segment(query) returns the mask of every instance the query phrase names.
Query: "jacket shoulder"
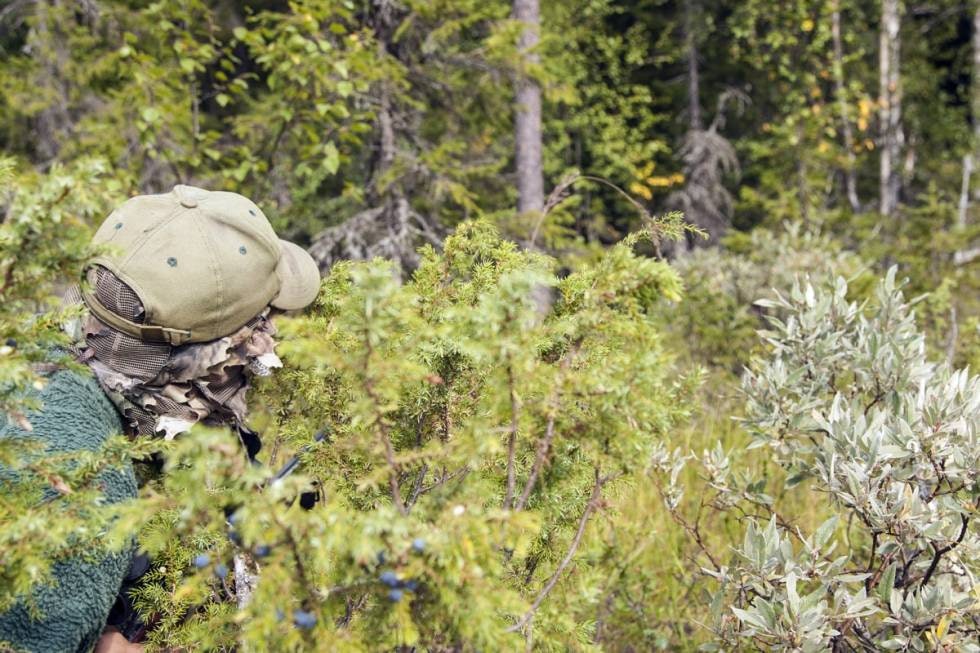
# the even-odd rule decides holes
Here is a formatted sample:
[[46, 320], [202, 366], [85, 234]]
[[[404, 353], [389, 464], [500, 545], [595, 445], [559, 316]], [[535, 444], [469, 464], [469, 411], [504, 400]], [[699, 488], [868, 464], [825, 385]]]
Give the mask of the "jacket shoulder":
[[[52, 567], [55, 584], [35, 587], [31, 595], [42, 616], [36, 619], [23, 601], [0, 615], [0, 641], [31, 652], [90, 650], [103, 626], [122, 580], [129, 566], [130, 550], [61, 560]], [[107, 439], [121, 432], [121, 421], [115, 407], [104, 394], [93, 377], [70, 370], [60, 370], [48, 377], [46, 386], [34, 396], [41, 401], [41, 407], [27, 415], [32, 431], [25, 431], [10, 423], [0, 424], [0, 437], [32, 438], [43, 442], [47, 452], [58, 453], [99, 449]], [[103, 470], [99, 477], [107, 502], [116, 502], [136, 496], [137, 490], [132, 465], [126, 464]], [[3, 479], [3, 471], [0, 467], [0, 483]]]
[[118, 412], [90, 373], [62, 369], [49, 376], [45, 387], [37, 394], [41, 404], [40, 409], [27, 416], [33, 427], [33, 433], [43, 437], [49, 450], [61, 452], [98, 449], [108, 438], [121, 432], [122, 426]]

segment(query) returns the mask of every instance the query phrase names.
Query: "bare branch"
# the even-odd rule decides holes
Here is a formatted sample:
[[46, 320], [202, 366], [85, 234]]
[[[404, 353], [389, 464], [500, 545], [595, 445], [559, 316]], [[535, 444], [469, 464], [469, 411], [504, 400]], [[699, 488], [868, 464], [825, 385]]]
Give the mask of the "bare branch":
[[525, 507], [546, 459], [554, 436], [556, 412], [552, 411], [549, 415], [544, 436], [538, 443], [536, 457], [531, 472], [528, 477], [521, 495], [515, 507], [516, 510], [523, 510]]
[[953, 542], [941, 548], [936, 548], [934, 544], [934, 555], [929, 567], [921, 580], [920, 587], [927, 585], [934, 573], [942, 556], [957, 547], [964, 540], [968, 527], [969, 521], [969, 517], [963, 515], [961, 518], [961, 529], [957, 539]]
[[370, 372], [370, 359], [373, 353], [373, 349], [369, 335], [365, 332], [364, 337], [366, 348], [363, 365], [364, 385], [365, 392], [371, 401], [375, 411], [375, 423], [378, 428], [378, 435], [384, 450], [384, 456], [389, 469], [388, 474], [389, 486], [393, 503], [402, 515], [408, 515], [408, 509], [401, 496], [398, 477], [399, 467], [395, 459], [394, 448], [390, 435], [390, 429], [385, 417], [377, 407], [383, 405], [381, 397], [377, 395]]
[[598, 467], [595, 471], [595, 479], [590, 497], [580, 518], [577, 529], [569, 548], [558, 567], [538, 594], [530, 608], [517, 623], [507, 629], [507, 632], [515, 632], [521, 630], [531, 622], [541, 604], [552, 590], [573, 558], [579, 546], [589, 518], [596, 508], [601, 497], [601, 490], [604, 484], [608, 481], [610, 477], [600, 477]]
[[558, 414], [560, 391], [564, 374], [578, 350], [577, 346], [567, 353], [561, 363], [558, 376], [555, 381], [554, 391], [549, 401], [549, 411], [545, 433], [538, 442], [535, 460], [520, 497], [515, 506], [515, 510], [524, 510], [546, 460], [555, 434], [555, 421]]
[[516, 392], [516, 386], [513, 371], [513, 365], [508, 355], [507, 372], [511, 413], [511, 424], [508, 442], [507, 483], [503, 509], [511, 509], [516, 483], [515, 472], [516, 441], [519, 421], [518, 415], [519, 407]]
[[958, 251], [954, 255], [953, 262], [955, 266], [963, 266], [971, 262], [980, 257], [980, 246], [978, 246], [970, 249]]

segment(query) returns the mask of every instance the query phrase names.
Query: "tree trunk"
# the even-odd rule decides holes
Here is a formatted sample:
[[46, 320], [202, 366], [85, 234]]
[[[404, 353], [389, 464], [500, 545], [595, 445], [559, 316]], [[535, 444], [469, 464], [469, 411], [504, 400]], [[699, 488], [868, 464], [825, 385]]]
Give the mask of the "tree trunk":
[[807, 154], [804, 149], [804, 136], [802, 123], [798, 122], [796, 128], [797, 170], [797, 195], [800, 208], [800, 216], [802, 221], [805, 225], [809, 225], [811, 217], [810, 212], [810, 204], [808, 176], [809, 174], [807, 163]]
[[856, 158], [854, 148], [854, 139], [849, 114], [849, 109], [843, 67], [843, 47], [841, 35], [841, 23], [840, 0], [832, 0], [832, 34], [834, 59], [833, 70], [836, 96], [841, 120], [842, 133], [846, 154], [847, 166], [844, 172], [846, 195], [852, 211], [860, 212], [860, 201], [857, 193], [856, 170]]
[[903, 137], [901, 125], [901, 111], [902, 93], [900, 75], [900, 37], [901, 9], [900, 0], [882, 0], [882, 13], [879, 50], [880, 64], [879, 77], [880, 165], [880, 212], [887, 217], [893, 216], [899, 201], [901, 186], [900, 162]]
[[396, 144], [395, 131], [393, 125], [390, 90], [386, 82], [382, 82], [382, 86], [380, 90], [380, 105], [378, 113], [379, 141], [379, 157], [376, 177], [381, 180], [391, 168], [395, 160], [396, 150]]
[[42, 98], [47, 94], [51, 99], [43, 110], [37, 114], [35, 132], [35, 147], [39, 158], [47, 165], [57, 157], [73, 126], [68, 107], [69, 103], [67, 87], [65, 81], [65, 69], [68, 60], [67, 43], [59, 24], [63, 9], [60, 0], [46, 0], [37, 3], [37, 23], [30, 44], [35, 56], [43, 61], [43, 75], [39, 90]]
[[[965, 229], [969, 222], [970, 196], [974, 203], [980, 201], [980, 184], [970, 183], [980, 160], [980, 0], [976, 0], [974, 4], [972, 43], [973, 57], [971, 75], [971, 117], [973, 124], [973, 135], [972, 152], [965, 155], [963, 162], [963, 179], [957, 225], [961, 229]], [[954, 253], [953, 262], [957, 266], [968, 264], [980, 256], [980, 247], [960, 249]]]
[[[517, 77], [516, 88], [515, 149], [518, 198], [518, 213], [544, 210], [544, 189], [542, 155], [541, 92], [537, 82], [528, 76], [527, 71], [521, 71]], [[513, 0], [513, 17], [525, 24], [518, 45], [524, 66], [538, 62], [538, 56], [532, 51], [538, 44], [538, 32], [540, 24], [538, 0]]]
[[700, 100], [700, 93], [697, 34], [697, 30], [694, 24], [695, 15], [697, 11], [697, 0], [686, 0], [685, 5], [684, 23], [685, 35], [686, 54], [688, 69], [688, 89], [689, 127], [690, 131], [703, 131], [703, 121]]
[[[973, 164], [980, 162], [980, 1], [976, 1], [974, 5], [972, 43], [971, 100], [971, 115], [973, 123]], [[972, 196], [974, 202], [980, 201], [980, 184], [973, 184]]]

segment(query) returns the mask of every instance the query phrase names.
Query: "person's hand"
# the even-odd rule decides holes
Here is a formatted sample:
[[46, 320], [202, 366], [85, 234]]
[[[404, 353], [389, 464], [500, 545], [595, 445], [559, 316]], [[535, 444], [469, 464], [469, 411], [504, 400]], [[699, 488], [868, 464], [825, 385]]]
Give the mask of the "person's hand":
[[142, 653], [144, 647], [140, 644], [135, 644], [128, 641], [118, 630], [113, 627], [106, 627], [97, 643], [93, 653]]

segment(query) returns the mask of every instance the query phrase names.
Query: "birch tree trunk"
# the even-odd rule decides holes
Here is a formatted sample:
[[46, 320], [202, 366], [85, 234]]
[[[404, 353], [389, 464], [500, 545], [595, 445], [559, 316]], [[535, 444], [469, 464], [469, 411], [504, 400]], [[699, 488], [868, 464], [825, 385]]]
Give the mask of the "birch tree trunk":
[[842, 133], [846, 155], [847, 166], [844, 172], [845, 186], [847, 198], [852, 211], [860, 212], [860, 201], [857, 193], [856, 170], [856, 158], [854, 150], [854, 140], [850, 117], [843, 66], [843, 47], [841, 33], [841, 23], [840, 0], [832, 0], [832, 34], [834, 59], [833, 70], [836, 97], [840, 116]]
[[[971, 196], [974, 203], [980, 201], [980, 186], [973, 178], [977, 164], [980, 160], [980, 0], [975, 0], [973, 4], [974, 12], [973, 16], [971, 88], [971, 118], [973, 122], [973, 135], [972, 152], [964, 156], [963, 169], [963, 183], [957, 221], [957, 227], [965, 229], [969, 221], [968, 216]], [[967, 264], [980, 257], [980, 246], [966, 247], [954, 253], [953, 262], [958, 266]]]
[[[515, 150], [518, 197], [517, 209], [519, 213], [542, 210], [544, 205], [544, 189], [542, 155], [541, 92], [537, 83], [523, 72], [518, 76], [516, 84]], [[538, 63], [538, 56], [532, 51], [538, 45], [540, 20], [538, 0], [513, 0], [513, 17], [525, 24], [518, 43], [524, 65]]]
[[900, 162], [903, 137], [901, 125], [901, 112], [902, 92], [900, 76], [900, 46], [901, 0], [882, 0], [882, 13], [879, 50], [880, 63], [879, 78], [880, 166], [880, 212], [890, 218], [898, 205], [901, 188]]
[[[971, 101], [971, 116], [973, 123], [973, 145], [972, 162], [974, 166], [980, 159], [980, 0], [975, 0], [972, 26], [973, 30], [972, 37]], [[973, 184], [972, 196], [974, 202], [980, 201], [980, 184]]]

